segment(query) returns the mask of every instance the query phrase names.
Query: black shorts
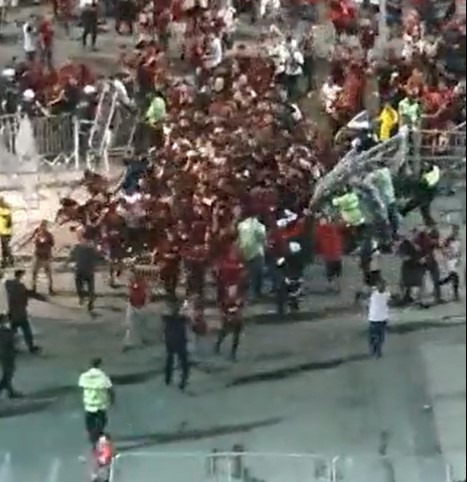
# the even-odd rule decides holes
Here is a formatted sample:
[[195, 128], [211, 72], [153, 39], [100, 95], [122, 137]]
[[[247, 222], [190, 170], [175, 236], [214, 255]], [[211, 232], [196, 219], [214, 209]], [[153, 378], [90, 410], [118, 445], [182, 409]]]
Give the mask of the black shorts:
[[380, 269], [375, 271], [365, 271], [364, 274], [364, 281], [367, 286], [372, 287], [376, 286], [381, 280], [382, 278]]
[[326, 276], [328, 280], [332, 280], [336, 278], [340, 278], [342, 274], [342, 262], [341, 260], [338, 260], [334, 261], [325, 261]]
[[93, 444], [97, 442], [99, 438], [104, 432], [107, 425], [107, 413], [101, 410], [96, 412], [85, 412], [85, 421], [86, 429], [89, 435], [90, 440]]

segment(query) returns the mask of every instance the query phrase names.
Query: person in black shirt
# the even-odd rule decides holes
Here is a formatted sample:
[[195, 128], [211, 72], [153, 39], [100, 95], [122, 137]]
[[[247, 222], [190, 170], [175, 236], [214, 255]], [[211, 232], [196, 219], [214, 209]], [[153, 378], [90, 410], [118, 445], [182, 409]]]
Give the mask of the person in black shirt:
[[40, 352], [40, 347], [35, 345], [31, 328], [28, 316], [27, 307], [30, 295], [31, 294], [22, 281], [25, 271], [23, 270], [15, 270], [13, 279], [10, 279], [5, 282], [5, 287], [7, 296], [8, 308], [8, 312], [13, 331], [15, 332], [19, 329], [21, 329], [26, 344], [30, 353], [34, 354]]
[[92, 312], [94, 308], [95, 294], [95, 272], [98, 265], [102, 260], [102, 258], [90, 240], [88, 236], [83, 236], [83, 239], [77, 244], [73, 248], [70, 254], [68, 262], [75, 262], [75, 281], [76, 291], [79, 299], [79, 303], [82, 304], [87, 296], [88, 302], [88, 311]]
[[13, 388], [13, 381], [15, 370], [16, 351], [15, 342], [15, 335], [13, 329], [7, 324], [7, 316], [1, 313], [0, 318], [0, 365], [2, 369], [2, 376], [0, 382], [0, 396], [5, 389], [10, 399], [11, 398], [17, 398], [22, 395]]
[[163, 315], [164, 333], [166, 351], [165, 380], [166, 386], [172, 383], [175, 359], [177, 357], [181, 371], [181, 380], [179, 386], [181, 390], [185, 389], [188, 383], [189, 373], [188, 338], [187, 339], [188, 320], [186, 316], [180, 313], [178, 300], [171, 300], [170, 305], [170, 314]]

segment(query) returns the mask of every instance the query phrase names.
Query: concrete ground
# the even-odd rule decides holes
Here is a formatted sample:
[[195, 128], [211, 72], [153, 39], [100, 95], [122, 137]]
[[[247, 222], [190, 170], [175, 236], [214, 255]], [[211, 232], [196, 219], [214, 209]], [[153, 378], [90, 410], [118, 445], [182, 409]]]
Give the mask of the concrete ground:
[[[57, 297], [44, 302], [32, 301], [30, 311], [38, 341], [44, 348], [44, 354], [37, 358], [21, 354], [15, 384], [27, 397], [20, 401], [0, 400], [0, 482], [80, 482], [86, 479], [86, 465], [78, 458], [87, 452], [77, 380], [92, 356], [101, 354], [117, 388], [117, 405], [112, 409], [110, 429], [120, 455], [116, 462], [115, 482], [219, 482], [236, 480], [226, 474], [230, 459], [208, 457], [212, 450], [227, 451], [240, 444], [250, 453], [242, 458], [249, 475], [237, 482], [328, 482], [333, 478], [342, 482], [445, 482], [450, 472], [445, 468], [448, 463], [454, 477], [465, 477], [465, 303], [452, 303], [421, 311], [412, 309], [395, 310], [383, 360], [368, 359], [364, 311], [354, 305], [353, 296], [361, 281], [354, 258], [346, 260], [343, 294], [333, 296], [325, 293], [322, 266], [313, 266], [307, 276], [306, 301], [300, 318], [277, 320], [268, 301], [246, 309], [248, 321], [238, 363], [232, 365], [225, 356], [216, 357], [211, 353], [215, 334], [198, 340], [193, 354], [194, 364], [189, 392], [183, 395], [175, 388], [166, 388], [162, 381], [163, 353], [160, 334], [160, 305], [154, 302], [148, 311], [148, 329], [153, 346], [123, 354], [121, 350], [124, 289], [107, 289], [103, 275], [99, 283], [98, 318], [92, 319], [81, 311], [72, 295], [72, 274], [56, 265]], [[115, 54], [115, 36], [109, 34], [102, 39], [101, 52], [85, 56], [100, 66]], [[443, 200], [439, 208], [445, 226], [459, 217], [460, 198]], [[60, 38], [58, 56], [84, 56], [76, 41]], [[393, 257], [386, 258], [384, 272], [394, 289], [397, 285], [398, 267]], [[16, 42], [0, 48], [0, 61], [19, 51]], [[212, 307], [208, 311], [208, 322], [215, 327], [218, 316]], [[70, 241], [63, 233], [61, 247]], [[58, 199], [54, 188], [49, 197]]]
[[[153, 303], [147, 313], [147, 329], [153, 345], [123, 354], [121, 349], [124, 302], [123, 289], [112, 290], [106, 286], [104, 274], [99, 281], [98, 315], [94, 320], [82, 312], [72, 294], [72, 275], [56, 267], [57, 296], [47, 302], [31, 302], [31, 315], [39, 343], [44, 347], [44, 354], [36, 359], [24, 354], [19, 358], [16, 385], [27, 397], [20, 401], [0, 400], [0, 453], [0, 482], [81, 481], [87, 467], [78, 457], [87, 452], [76, 380], [93, 355], [102, 355], [117, 388], [117, 403], [111, 412], [110, 429], [120, 455], [116, 462], [115, 482], [148, 482], [152, 473], [162, 482], [209, 482], [228, 480], [226, 465], [231, 459], [216, 458], [216, 464], [208, 457], [212, 450], [229, 451], [237, 444], [248, 451], [242, 462], [251, 475], [238, 481], [291, 482], [328, 482], [332, 474], [341, 482], [445, 482], [448, 463], [457, 478], [465, 472], [465, 303], [450, 303], [426, 310], [395, 310], [383, 360], [372, 360], [367, 357], [366, 324], [363, 310], [353, 304], [353, 296], [360, 279], [354, 258], [345, 263], [344, 291], [339, 295], [325, 294], [322, 266], [312, 266], [307, 276], [306, 299], [301, 317], [278, 320], [269, 301], [247, 308], [247, 325], [238, 363], [230, 363], [226, 355], [213, 356], [214, 334], [197, 340], [190, 388], [187, 394], [165, 387], [162, 379], [163, 357], [159, 322], [160, 303]], [[385, 260], [384, 273], [394, 288], [397, 283], [397, 264], [392, 256]], [[210, 326], [216, 326], [218, 315], [211, 306], [207, 314]]]

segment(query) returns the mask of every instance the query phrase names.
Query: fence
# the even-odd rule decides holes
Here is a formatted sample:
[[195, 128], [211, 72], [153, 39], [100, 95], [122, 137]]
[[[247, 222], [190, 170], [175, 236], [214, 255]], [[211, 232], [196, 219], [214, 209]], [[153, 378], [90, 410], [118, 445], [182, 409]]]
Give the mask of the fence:
[[[59, 172], [82, 169], [86, 167], [100, 167], [109, 172], [110, 168], [109, 160], [114, 156], [125, 152], [132, 144], [135, 132], [135, 119], [131, 112], [116, 105], [111, 111], [103, 126], [98, 126], [105, 131], [98, 134], [103, 138], [97, 148], [90, 143], [96, 136], [96, 128], [93, 122], [82, 121], [69, 114], [45, 117], [38, 117], [30, 119], [35, 143], [34, 148], [39, 157], [39, 172]], [[21, 119], [18, 114], [0, 116], [0, 151], [2, 155], [0, 162], [0, 174], [10, 175], [21, 174], [17, 162], [17, 154]], [[96, 157], [103, 161], [101, 165], [96, 165]]]
[[[326, 456], [306, 454], [219, 452], [205, 453], [192, 453], [128, 452], [116, 456], [113, 464], [110, 482], [462, 482], [465, 478], [465, 454], [462, 455], [463, 467], [457, 474], [447, 466], [441, 456], [433, 458], [393, 456]], [[13, 455], [0, 453], [0, 482], [81, 482], [89, 479], [90, 465], [84, 457], [46, 459], [37, 454], [25, 463], [24, 454]]]
[[431, 161], [440, 166], [443, 172], [445, 184], [454, 185], [461, 184], [465, 187], [466, 165], [466, 141], [465, 122], [451, 130], [422, 130], [410, 132], [406, 128], [402, 128], [399, 133], [387, 141], [377, 145], [370, 150], [360, 153], [352, 151], [345, 155], [331, 171], [320, 180], [316, 188], [310, 205], [315, 206], [331, 195], [343, 185], [353, 178], [363, 176], [372, 170], [378, 163], [383, 162], [395, 172], [403, 165], [415, 173], [419, 172], [422, 164]]
[[[39, 156], [39, 168], [49, 168], [66, 167], [67, 169], [79, 167], [79, 124], [75, 117], [68, 115], [32, 118], [31, 123], [35, 144], [35, 148]], [[15, 158], [17, 150], [18, 134], [20, 130], [21, 120], [20, 116], [16, 115], [5, 115], [0, 117], [0, 143], [4, 151]], [[3, 158], [0, 167], [0, 172], [7, 174], [15, 174], [15, 165], [8, 165]]]
[[[156, 453], [128, 453], [117, 457], [114, 466], [112, 482], [196, 482], [389, 482], [455, 482], [448, 467], [444, 464], [442, 457], [427, 458], [417, 457], [359, 457], [332, 457], [304, 454], [217, 453], [215, 452], [209, 455], [173, 453], [168, 454]], [[156, 474], [152, 480], [149, 474]]]

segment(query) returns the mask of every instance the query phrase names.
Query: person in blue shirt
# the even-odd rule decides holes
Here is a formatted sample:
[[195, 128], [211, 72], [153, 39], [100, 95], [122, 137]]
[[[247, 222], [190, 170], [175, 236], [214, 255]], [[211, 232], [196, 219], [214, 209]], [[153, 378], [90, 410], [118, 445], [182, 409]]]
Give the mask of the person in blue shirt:
[[117, 189], [117, 191], [122, 190], [124, 194], [130, 196], [136, 192], [138, 188], [139, 182], [142, 177], [147, 170], [149, 166], [149, 160], [143, 156], [138, 159], [133, 160], [131, 159], [127, 159], [124, 161], [125, 169], [124, 175], [122, 180], [120, 184]]

